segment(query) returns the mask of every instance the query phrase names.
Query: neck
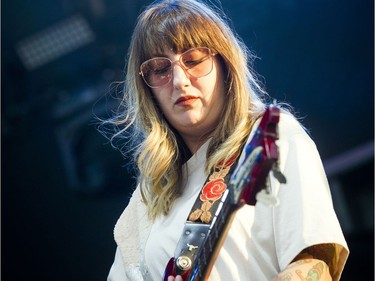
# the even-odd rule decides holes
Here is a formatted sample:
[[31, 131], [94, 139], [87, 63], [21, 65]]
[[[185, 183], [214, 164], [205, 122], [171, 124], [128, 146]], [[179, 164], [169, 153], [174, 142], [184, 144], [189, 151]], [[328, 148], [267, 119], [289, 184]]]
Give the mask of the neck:
[[186, 133], [180, 134], [184, 142], [189, 149], [192, 155], [196, 153], [202, 145], [206, 143], [207, 140], [213, 136], [214, 129], [202, 135], [190, 134]]
[[190, 151], [192, 155], [196, 153], [202, 145], [206, 143], [206, 141], [212, 136], [210, 135], [209, 135], [205, 137], [188, 137], [184, 136], [182, 137], [186, 145]]

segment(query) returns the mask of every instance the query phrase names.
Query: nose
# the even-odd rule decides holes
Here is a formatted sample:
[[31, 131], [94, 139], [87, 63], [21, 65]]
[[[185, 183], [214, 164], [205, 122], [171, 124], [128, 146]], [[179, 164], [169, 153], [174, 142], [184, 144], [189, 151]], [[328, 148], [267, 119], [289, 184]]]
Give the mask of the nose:
[[179, 63], [175, 63], [173, 66], [172, 70], [173, 74], [173, 86], [176, 88], [181, 88], [187, 86], [189, 83], [190, 85], [190, 79], [189, 75], [185, 69]]

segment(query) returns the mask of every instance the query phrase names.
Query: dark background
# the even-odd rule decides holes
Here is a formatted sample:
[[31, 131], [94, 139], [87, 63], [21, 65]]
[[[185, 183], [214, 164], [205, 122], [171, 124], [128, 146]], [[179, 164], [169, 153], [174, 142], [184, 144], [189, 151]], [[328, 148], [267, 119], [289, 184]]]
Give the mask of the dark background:
[[[100, 116], [112, 107], [103, 97], [112, 93], [111, 82], [123, 80], [123, 70], [130, 34], [140, 10], [148, 1], [134, 0], [3, 0], [1, 10], [1, 130], [2, 134], [1, 167], [2, 192], [1, 199], [2, 243], [1, 280], [49, 280], [105, 280], [114, 257], [115, 245], [112, 235], [113, 226], [127, 203], [134, 182], [127, 168], [127, 162], [95, 129], [94, 113]], [[374, 125], [374, 44], [373, 0], [317, 0], [313, 1], [269, 0], [255, 1], [223, 0], [222, 4], [238, 33], [258, 56], [255, 66], [267, 90], [273, 97], [292, 104], [318, 146], [330, 181], [335, 207], [351, 252], [342, 280], [373, 280]], [[35, 44], [51, 44], [39, 53]], [[70, 22], [77, 20], [80, 25], [68, 28]]]

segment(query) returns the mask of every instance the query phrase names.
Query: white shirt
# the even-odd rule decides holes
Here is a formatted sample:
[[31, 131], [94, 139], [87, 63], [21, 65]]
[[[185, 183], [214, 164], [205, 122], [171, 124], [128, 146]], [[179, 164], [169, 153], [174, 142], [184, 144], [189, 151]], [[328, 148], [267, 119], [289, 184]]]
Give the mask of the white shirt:
[[[271, 183], [272, 193], [278, 196], [280, 203], [277, 207], [266, 207], [258, 202], [255, 207], [246, 205], [238, 211], [209, 278], [214, 281], [229, 280], [236, 281], [250, 281], [271, 280], [290, 263], [301, 250], [312, 245], [324, 243], [336, 243], [341, 271], [348, 254], [347, 246], [334, 210], [328, 184], [319, 155], [314, 143], [295, 119], [289, 115], [281, 114], [279, 129], [280, 138], [278, 142], [280, 157], [280, 168], [287, 179], [287, 184], [280, 185], [271, 175]], [[168, 216], [159, 217], [148, 229], [149, 235], [143, 242], [141, 257], [146, 265], [142, 272], [148, 271], [149, 275], [144, 279], [161, 280], [168, 260], [172, 257], [187, 217], [206, 179], [204, 171], [207, 143], [187, 162], [188, 170], [188, 180], [183, 195], [177, 199]], [[113, 272], [125, 271], [118, 268], [124, 267], [126, 255], [120, 254], [121, 244], [108, 280], [136, 280], [123, 277], [124, 273], [118, 274], [120, 278], [115, 278]], [[129, 243], [122, 240], [118, 244]], [[143, 223], [138, 220], [132, 223]], [[121, 233], [120, 226], [117, 231]]]

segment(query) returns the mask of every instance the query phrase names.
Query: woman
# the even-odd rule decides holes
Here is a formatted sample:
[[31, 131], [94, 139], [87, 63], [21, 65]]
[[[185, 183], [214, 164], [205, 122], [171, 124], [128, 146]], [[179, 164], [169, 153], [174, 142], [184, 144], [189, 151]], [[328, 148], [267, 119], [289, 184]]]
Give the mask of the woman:
[[[244, 143], [250, 140], [257, 121], [265, 109], [265, 94], [249, 68], [249, 53], [240, 39], [229, 27], [220, 11], [203, 3], [192, 0], [166, 0], [150, 4], [139, 17], [132, 38], [129, 50], [122, 113], [107, 122], [122, 128], [113, 137], [123, 136], [131, 130], [131, 135], [140, 140], [133, 153], [139, 170], [138, 184], [128, 205], [116, 224], [114, 233], [118, 248], [107, 280], [162, 280], [168, 260], [173, 256], [187, 217], [209, 174], [219, 163], [227, 163], [233, 156], [242, 151]], [[282, 186], [270, 175], [270, 191], [279, 198], [280, 205], [269, 208], [260, 204], [243, 206], [237, 213], [210, 274], [210, 280], [305, 280], [312, 274], [319, 278], [313, 280], [338, 280], [348, 255], [348, 249], [332, 206], [331, 198], [319, 155], [314, 144], [296, 120], [286, 111], [280, 115], [279, 133], [280, 169], [287, 178], [287, 183]], [[175, 280], [174, 275], [167, 280]]]

